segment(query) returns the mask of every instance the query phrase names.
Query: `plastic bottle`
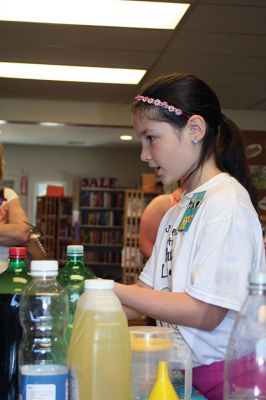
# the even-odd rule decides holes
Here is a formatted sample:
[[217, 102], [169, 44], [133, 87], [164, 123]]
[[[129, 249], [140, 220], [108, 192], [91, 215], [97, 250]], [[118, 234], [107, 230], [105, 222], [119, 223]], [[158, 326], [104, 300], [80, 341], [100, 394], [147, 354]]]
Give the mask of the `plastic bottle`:
[[68, 295], [69, 301], [69, 322], [68, 327], [66, 331], [66, 337], [67, 343], [69, 346], [74, 320], [74, 316], [76, 308], [77, 302], [84, 290], [84, 283], [85, 279], [91, 279], [96, 278], [92, 271], [87, 268], [84, 263], [84, 246], [80, 245], [67, 245], [67, 262], [65, 266], [59, 271], [58, 280], [62, 286], [66, 289]]
[[178, 400], [179, 398], [170, 380], [169, 376], [168, 367], [168, 363], [165, 361], [159, 361], [158, 365], [157, 376], [155, 383], [148, 398], [148, 400]]
[[59, 283], [56, 278], [58, 273], [58, 261], [52, 261], [42, 260], [42, 261], [31, 261], [31, 275], [33, 279], [25, 288], [22, 293], [19, 315], [23, 331], [21, 343], [19, 349], [20, 395], [20, 400], [44, 399], [63, 400], [68, 400], [68, 378], [67, 355], [67, 348], [65, 340], [65, 331], [68, 321], [68, 298], [66, 293]]
[[266, 272], [251, 272], [249, 275], [248, 295], [239, 314], [231, 333], [228, 345], [225, 363], [224, 386], [224, 400], [234, 399], [249, 400], [266, 399]]
[[7, 268], [0, 276], [0, 400], [13, 400], [18, 398], [18, 346], [21, 338], [22, 330], [19, 321], [19, 316], [20, 294], [23, 288], [31, 279], [27, 269], [25, 258], [26, 256], [26, 247], [9, 247], [9, 263]]
[[70, 382], [70, 400], [86, 400], [90, 399], [97, 400], [131, 400], [131, 353], [129, 331], [126, 317], [119, 300], [113, 291], [114, 281], [110, 280], [85, 280], [85, 290], [78, 302], [75, 316], [73, 329], [69, 352]]

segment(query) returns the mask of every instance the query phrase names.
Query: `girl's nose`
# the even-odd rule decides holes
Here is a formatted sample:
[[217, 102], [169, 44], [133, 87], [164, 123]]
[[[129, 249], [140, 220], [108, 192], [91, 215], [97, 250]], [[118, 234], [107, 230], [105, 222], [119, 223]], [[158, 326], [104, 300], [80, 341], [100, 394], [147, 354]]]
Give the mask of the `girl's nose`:
[[142, 147], [140, 158], [142, 162], [143, 161], [145, 162], [146, 160], [146, 162], [150, 160], [151, 156], [150, 158], [150, 155], [147, 150], [144, 149], [144, 147]]

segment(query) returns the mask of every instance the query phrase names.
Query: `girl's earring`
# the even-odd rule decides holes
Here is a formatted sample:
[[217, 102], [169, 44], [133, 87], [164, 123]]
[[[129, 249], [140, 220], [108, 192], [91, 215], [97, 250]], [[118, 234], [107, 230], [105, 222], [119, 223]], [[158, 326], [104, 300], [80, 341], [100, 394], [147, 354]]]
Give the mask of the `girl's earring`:
[[199, 140], [198, 142], [198, 139], [194, 138], [196, 139], [193, 139], [192, 141], [194, 144], [198, 144]]

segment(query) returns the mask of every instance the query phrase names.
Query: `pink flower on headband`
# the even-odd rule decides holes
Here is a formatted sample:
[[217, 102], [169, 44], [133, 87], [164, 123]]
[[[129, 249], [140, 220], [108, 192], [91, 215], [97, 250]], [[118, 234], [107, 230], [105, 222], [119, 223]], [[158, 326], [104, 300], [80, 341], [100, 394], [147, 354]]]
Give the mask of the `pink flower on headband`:
[[150, 97], [139, 95], [137, 95], [134, 99], [134, 101], [135, 103], [140, 102], [148, 103], [149, 104], [166, 109], [167, 110], [170, 112], [174, 112], [175, 114], [179, 116], [183, 115], [187, 117], [189, 117], [180, 109], [168, 104], [166, 101], [162, 101], [158, 99], [155, 99]]

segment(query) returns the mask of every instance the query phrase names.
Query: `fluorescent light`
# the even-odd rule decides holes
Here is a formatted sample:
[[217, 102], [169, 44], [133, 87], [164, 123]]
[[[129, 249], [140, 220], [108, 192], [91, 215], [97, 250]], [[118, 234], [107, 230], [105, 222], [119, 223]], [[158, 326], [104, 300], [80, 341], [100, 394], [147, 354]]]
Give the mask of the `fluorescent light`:
[[146, 70], [131, 69], [111, 68], [81, 67], [77, 66], [57, 65], [36, 64], [24, 63], [20, 63], [0, 62], [0, 77], [4, 78], [27, 79], [42, 80], [61, 81], [84, 82], [106, 83], [119, 84], [138, 84], [146, 72]]
[[49, 127], [53, 127], [64, 126], [64, 124], [62, 123], [53, 122], [51, 121], [52, 122], [48, 121], [47, 122], [45, 121], [43, 122], [39, 122], [39, 125]]
[[6, 124], [8, 122], [5, 120], [0, 120], [0, 125]]
[[120, 139], [125, 141], [129, 141], [133, 139], [131, 135], [122, 135], [121, 134]]
[[177, 25], [189, 7], [189, 4], [145, 1], [107, 0], [48, 0], [44, 1], [28, 0], [0, 0], [0, 20], [11, 21], [46, 23], [80, 25], [123, 27], [149, 28], [156, 29], [174, 29]]

